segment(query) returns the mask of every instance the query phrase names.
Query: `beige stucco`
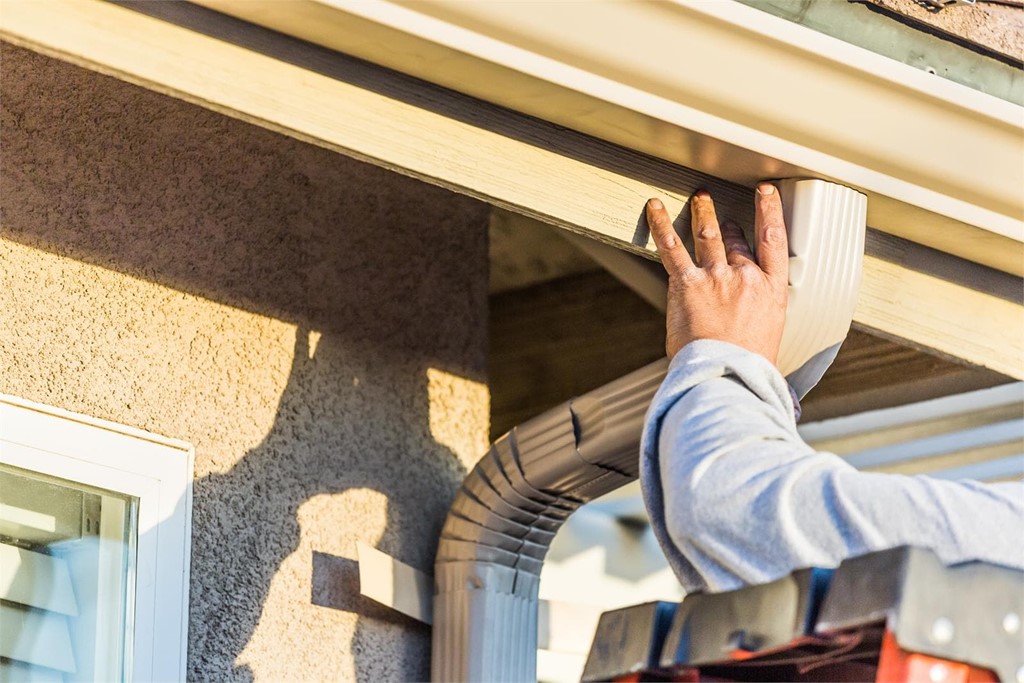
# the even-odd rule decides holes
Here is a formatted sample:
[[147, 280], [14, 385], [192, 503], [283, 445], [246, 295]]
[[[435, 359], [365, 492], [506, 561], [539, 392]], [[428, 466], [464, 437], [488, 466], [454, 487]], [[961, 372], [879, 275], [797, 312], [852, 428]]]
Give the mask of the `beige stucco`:
[[0, 258], [0, 391], [192, 442], [196, 453], [188, 668], [191, 679], [421, 680], [428, 675], [429, 631], [359, 597], [354, 550], [361, 539], [421, 569], [430, 568], [437, 533], [457, 482], [486, 445], [488, 402], [486, 383], [487, 206], [166, 97], [6, 45], [2, 54], [2, 234]]

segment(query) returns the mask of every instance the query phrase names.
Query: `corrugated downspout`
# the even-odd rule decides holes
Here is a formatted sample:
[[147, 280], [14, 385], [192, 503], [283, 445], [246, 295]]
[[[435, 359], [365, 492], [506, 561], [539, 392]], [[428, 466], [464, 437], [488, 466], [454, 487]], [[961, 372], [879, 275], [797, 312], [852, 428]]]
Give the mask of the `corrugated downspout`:
[[[577, 507], [637, 479], [639, 444], [645, 413], [667, 370], [669, 360], [663, 359], [552, 409], [516, 427], [496, 441], [462, 483], [442, 530], [436, 557], [433, 620], [432, 680], [437, 681], [536, 681], [539, 582], [543, 560], [557, 530]], [[857, 296], [863, 252], [866, 207], [864, 196], [851, 189], [817, 180], [779, 182], [790, 236], [790, 303], [779, 366], [801, 396], [814, 385], [831, 362], [850, 325]]]
[[578, 506], [637, 479], [639, 438], [644, 414], [665, 375], [669, 363], [665, 358], [526, 422], [497, 440], [464, 481], [443, 528], [436, 558], [432, 668], [433, 681], [536, 681], [538, 588], [543, 559], [558, 528]]

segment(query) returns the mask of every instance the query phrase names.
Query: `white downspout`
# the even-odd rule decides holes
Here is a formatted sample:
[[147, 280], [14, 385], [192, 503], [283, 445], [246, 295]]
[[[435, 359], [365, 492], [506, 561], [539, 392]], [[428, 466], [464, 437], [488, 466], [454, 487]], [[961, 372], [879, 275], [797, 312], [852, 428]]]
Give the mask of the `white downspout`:
[[[639, 442], [644, 415], [668, 368], [665, 358], [552, 409], [516, 427], [496, 441], [461, 485], [443, 527], [435, 561], [432, 666], [433, 681], [535, 681], [539, 582], [544, 558], [556, 531], [576, 508], [637, 478]], [[817, 179], [779, 182], [790, 239], [790, 305], [779, 365], [800, 397], [823, 375], [848, 331], [859, 288], [865, 230], [866, 198], [856, 191]]]

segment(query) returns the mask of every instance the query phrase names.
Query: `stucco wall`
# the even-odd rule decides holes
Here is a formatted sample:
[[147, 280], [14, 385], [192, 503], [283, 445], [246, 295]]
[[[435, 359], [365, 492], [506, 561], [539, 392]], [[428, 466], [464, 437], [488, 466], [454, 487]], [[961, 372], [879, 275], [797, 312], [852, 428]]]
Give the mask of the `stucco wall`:
[[190, 441], [196, 449], [189, 661], [190, 677], [203, 680], [422, 679], [428, 675], [428, 631], [358, 597], [354, 550], [360, 539], [420, 568], [430, 568], [437, 533], [457, 482], [486, 445], [488, 398], [485, 382], [487, 253], [486, 206], [133, 86], [5, 45], [2, 54], [2, 238], [0, 254], [0, 391]]

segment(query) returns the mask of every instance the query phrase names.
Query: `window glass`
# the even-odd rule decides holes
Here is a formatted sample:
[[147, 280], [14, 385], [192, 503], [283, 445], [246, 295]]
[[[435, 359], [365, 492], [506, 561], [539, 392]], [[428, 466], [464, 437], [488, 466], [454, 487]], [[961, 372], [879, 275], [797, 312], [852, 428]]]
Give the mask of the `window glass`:
[[137, 526], [138, 499], [0, 464], [0, 680], [83, 681], [122, 681], [131, 670], [131, 642]]

